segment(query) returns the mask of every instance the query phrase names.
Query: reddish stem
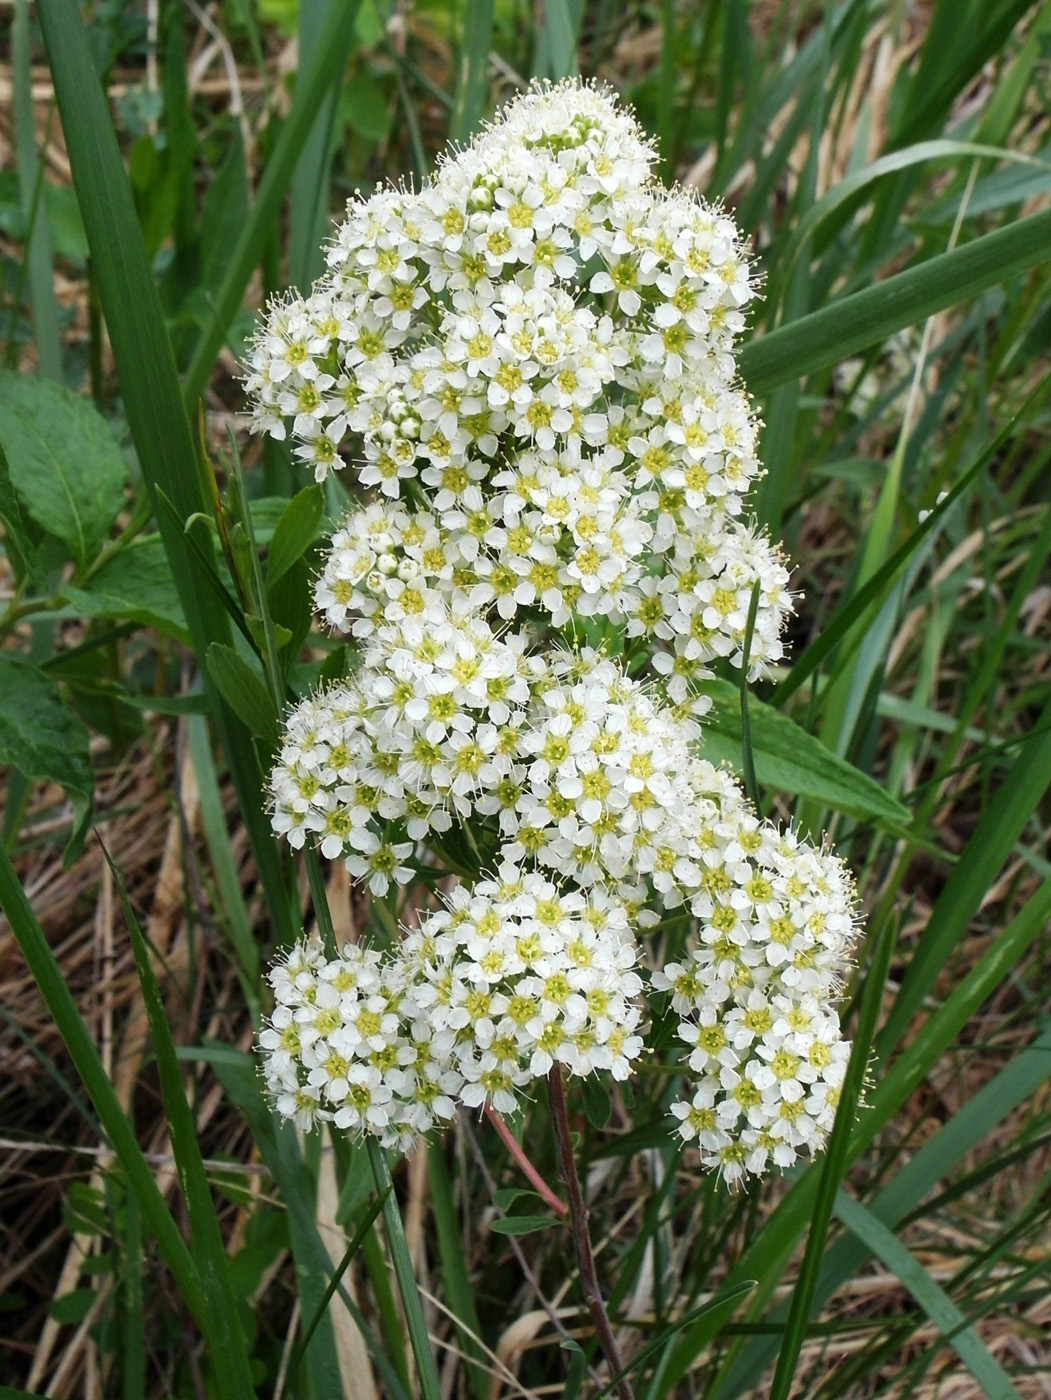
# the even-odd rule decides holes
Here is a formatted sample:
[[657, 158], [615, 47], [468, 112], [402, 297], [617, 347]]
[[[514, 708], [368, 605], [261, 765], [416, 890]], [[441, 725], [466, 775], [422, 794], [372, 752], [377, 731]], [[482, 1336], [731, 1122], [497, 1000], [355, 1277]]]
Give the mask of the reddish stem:
[[543, 1179], [525, 1154], [522, 1148], [497, 1110], [487, 1101], [484, 1105], [484, 1112], [514, 1160], [542, 1198], [560, 1216], [567, 1215], [567, 1206], [552, 1190]]

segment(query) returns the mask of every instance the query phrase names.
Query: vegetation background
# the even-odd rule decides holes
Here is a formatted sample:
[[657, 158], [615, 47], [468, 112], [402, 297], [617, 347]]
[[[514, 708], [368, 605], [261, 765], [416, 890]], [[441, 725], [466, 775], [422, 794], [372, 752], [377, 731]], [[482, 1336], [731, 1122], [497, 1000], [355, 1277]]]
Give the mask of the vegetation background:
[[[344, 650], [310, 629], [309, 585], [316, 543], [344, 508], [347, 476], [308, 490], [278, 443], [246, 442], [238, 361], [264, 299], [319, 272], [321, 242], [347, 196], [387, 178], [423, 178], [448, 139], [461, 140], [527, 80], [581, 74], [613, 84], [659, 141], [662, 174], [726, 202], [753, 243], [766, 288], [739, 364], [765, 418], [757, 515], [786, 546], [800, 595], [789, 662], [742, 716], [735, 687], [716, 681], [709, 751], [755, 769], [767, 814], [830, 834], [856, 871], [867, 922], [845, 1008], [866, 1103], [847, 1103], [824, 1160], [735, 1194], [697, 1169], [667, 1131], [675, 1052], [614, 1093], [571, 1098], [603, 1284], [639, 1397], [1043, 1397], [1051, 1393], [1051, 1022], [1048, 1018], [1051, 736], [1048, 345], [1051, 334], [1051, 4], [1020, 0], [734, 0], [415, 0], [36, 0], [4, 0], [0, 127], [0, 343], [0, 760], [5, 766], [0, 863], [0, 1217], [0, 1397], [411, 1396], [415, 1372], [364, 1154], [338, 1140], [298, 1140], [268, 1116], [250, 1056], [269, 955], [307, 925], [325, 888], [340, 938], [359, 935], [375, 916], [339, 865], [296, 872], [270, 836], [260, 791], [282, 700], [347, 665]], [[391, 1168], [445, 1396], [587, 1396], [605, 1387], [562, 1227], [529, 1192], [490, 1126], [464, 1114], [444, 1139]], [[557, 1182], [543, 1106], [515, 1125], [540, 1171]]]

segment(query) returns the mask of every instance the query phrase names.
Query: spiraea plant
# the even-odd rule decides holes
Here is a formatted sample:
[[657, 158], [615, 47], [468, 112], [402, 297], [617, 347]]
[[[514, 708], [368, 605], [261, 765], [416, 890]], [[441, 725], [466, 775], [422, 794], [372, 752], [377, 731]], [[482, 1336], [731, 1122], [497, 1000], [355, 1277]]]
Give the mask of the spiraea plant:
[[[257, 430], [284, 438], [319, 481], [338, 469], [352, 473], [358, 504], [332, 538], [314, 597], [328, 624], [358, 640], [361, 666], [289, 713], [272, 781], [273, 825], [296, 849], [312, 842], [383, 898], [394, 885], [420, 884], [412, 928], [389, 947], [299, 945], [270, 972], [276, 1007], [260, 1044], [276, 1110], [306, 1128], [319, 1120], [402, 1149], [465, 1105], [512, 1113], [537, 1077], [629, 1074], [646, 1051], [647, 996], [671, 1009], [689, 1082], [671, 1125], [729, 1180], [787, 1165], [820, 1145], [830, 1128], [848, 1056], [833, 1003], [854, 936], [853, 883], [836, 856], [759, 818], [732, 774], [705, 760], [701, 682], [719, 658], [756, 679], [781, 657], [789, 578], [777, 550], [748, 520], [757, 426], [732, 353], [755, 285], [733, 220], [692, 193], [655, 183], [653, 149], [610, 92], [568, 83], [526, 93], [466, 149], [451, 154], [419, 191], [392, 187], [352, 203], [327, 252], [328, 272], [307, 296], [274, 304], [254, 345], [249, 382]], [[669, 954], [661, 935], [670, 920], [690, 930]]]

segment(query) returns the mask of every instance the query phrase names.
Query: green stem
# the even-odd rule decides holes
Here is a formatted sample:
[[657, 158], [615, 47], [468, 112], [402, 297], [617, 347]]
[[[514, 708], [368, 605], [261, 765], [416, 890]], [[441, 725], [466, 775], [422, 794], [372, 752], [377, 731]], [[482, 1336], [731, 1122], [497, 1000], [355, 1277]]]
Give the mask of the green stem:
[[391, 1258], [398, 1286], [424, 1400], [442, 1400], [442, 1395], [404, 1230], [385, 1155], [374, 1137], [366, 1136], [367, 1149], [377, 1191], [384, 1195], [382, 1210]]

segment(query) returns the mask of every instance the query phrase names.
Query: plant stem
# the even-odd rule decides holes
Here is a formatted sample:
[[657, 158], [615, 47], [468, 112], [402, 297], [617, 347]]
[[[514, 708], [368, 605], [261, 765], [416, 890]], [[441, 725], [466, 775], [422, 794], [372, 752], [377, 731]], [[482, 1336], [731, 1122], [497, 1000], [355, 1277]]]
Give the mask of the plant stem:
[[[600, 1345], [613, 1375], [622, 1374], [624, 1367], [605, 1307], [597, 1277], [588, 1229], [588, 1214], [576, 1170], [560, 1067], [555, 1063], [548, 1074], [549, 1102], [560, 1169], [567, 1189], [570, 1229], [576, 1254], [582, 1289]], [[621, 1400], [634, 1400], [632, 1388], [626, 1377], [622, 1375], [616, 1387]]]
[[442, 1395], [405, 1234], [385, 1155], [374, 1137], [366, 1135], [366, 1146], [377, 1190], [383, 1197], [382, 1211], [391, 1258], [400, 1294], [422, 1394], [425, 1400], [442, 1400]]
[[546, 1203], [561, 1216], [567, 1215], [567, 1207], [542, 1178], [517, 1141], [507, 1124], [495, 1108], [487, 1100], [483, 1111], [509, 1152], [512, 1158]]

